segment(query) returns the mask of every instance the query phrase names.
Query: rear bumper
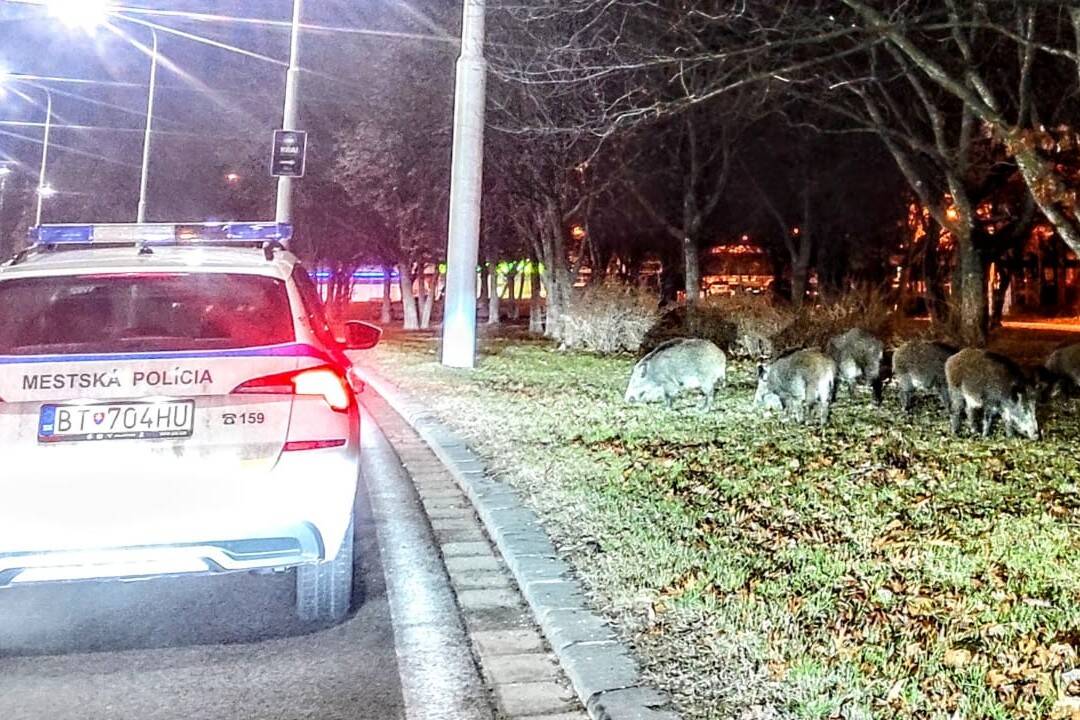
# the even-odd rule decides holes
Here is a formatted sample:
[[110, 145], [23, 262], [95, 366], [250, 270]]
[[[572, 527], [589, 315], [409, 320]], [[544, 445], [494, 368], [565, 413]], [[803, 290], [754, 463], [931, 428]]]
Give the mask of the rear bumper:
[[0, 478], [0, 587], [13, 584], [203, 574], [290, 567], [324, 560], [336, 556], [352, 515], [359, 472], [359, 442], [352, 440], [344, 447], [284, 453], [271, 472], [211, 471], [135, 476], [128, 468], [90, 467], [73, 470], [66, 477], [26, 475]]
[[325, 557], [325, 545], [321, 535], [313, 524], [305, 523], [292, 527], [269, 531], [267, 537], [168, 545], [0, 554], [0, 587], [33, 583], [117, 579], [133, 579], [177, 575], [222, 573], [272, 568], [285, 568], [318, 561]]

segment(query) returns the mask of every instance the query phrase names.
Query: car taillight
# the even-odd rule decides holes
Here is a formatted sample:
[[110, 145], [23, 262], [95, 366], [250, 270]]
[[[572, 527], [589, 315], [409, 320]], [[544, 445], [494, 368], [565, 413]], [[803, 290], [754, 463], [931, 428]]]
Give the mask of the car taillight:
[[291, 441], [284, 443], [283, 452], [291, 452], [342, 447], [347, 443], [346, 439], [334, 439], [332, 440]]
[[318, 367], [256, 378], [243, 383], [234, 389], [232, 393], [245, 394], [283, 394], [313, 396], [321, 396], [332, 409], [339, 412], [349, 411], [353, 400], [351, 390], [345, 377], [340, 371], [330, 366]]

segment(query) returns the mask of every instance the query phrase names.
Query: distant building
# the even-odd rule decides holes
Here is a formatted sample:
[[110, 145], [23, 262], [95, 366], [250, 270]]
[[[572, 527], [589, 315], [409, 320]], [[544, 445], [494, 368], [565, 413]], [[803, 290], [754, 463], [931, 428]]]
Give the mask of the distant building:
[[[1007, 296], [1006, 312], [1067, 314], [1071, 315], [1080, 312], [1080, 262], [1077, 257], [1064, 243], [1059, 240], [1049, 225], [1039, 225], [1033, 231], [1020, 257], [1012, 263], [1013, 275]], [[996, 267], [991, 270], [996, 276]]]
[[702, 288], [706, 296], [721, 295], [731, 295], [743, 293], [761, 294], [770, 291], [775, 281], [775, 276], [771, 259], [768, 253], [760, 247], [749, 242], [745, 238], [738, 244], [720, 245], [709, 248], [701, 257]]

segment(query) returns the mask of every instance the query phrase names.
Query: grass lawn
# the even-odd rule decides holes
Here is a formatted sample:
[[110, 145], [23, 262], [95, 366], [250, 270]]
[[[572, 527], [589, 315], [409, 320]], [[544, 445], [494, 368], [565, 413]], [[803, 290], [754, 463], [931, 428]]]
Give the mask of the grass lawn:
[[639, 651], [651, 679], [671, 693], [687, 718], [1009, 718], [1070, 717], [1070, 692], [1080, 694], [1077, 652], [1080, 648], [1080, 401], [1062, 402], [1047, 410], [1044, 441], [951, 438], [944, 415], [929, 397], [908, 420], [890, 391], [882, 408], [870, 405], [868, 392], [852, 400], [842, 393], [828, 428], [804, 427], [752, 407], [753, 367], [735, 362], [715, 411], [706, 415], [696, 410], [696, 396], [670, 412], [661, 406], [624, 406], [621, 397], [634, 360], [558, 352], [540, 341], [485, 340], [480, 369], [470, 374], [437, 366], [434, 339], [396, 336], [360, 359], [429, 405], [459, 430], [544, 517], [561, 551], [574, 563], [595, 601]]

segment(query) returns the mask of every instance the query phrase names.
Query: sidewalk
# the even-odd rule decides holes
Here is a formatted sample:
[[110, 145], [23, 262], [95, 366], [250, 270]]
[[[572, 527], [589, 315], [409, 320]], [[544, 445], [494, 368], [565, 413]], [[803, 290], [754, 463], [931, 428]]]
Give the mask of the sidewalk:
[[603, 619], [591, 611], [568, 565], [557, 554], [534, 512], [525, 508], [514, 490], [486, 474], [483, 462], [444, 425], [385, 380], [364, 368], [357, 370], [368, 386], [361, 399], [396, 448], [403, 463], [413, 476], [441, 548], [479, 663], [504, 716], [576, 720], [586, 718], [583, 707], [594, 720], [676, 720], [666, 696], [642, 684], [639, 666]]

